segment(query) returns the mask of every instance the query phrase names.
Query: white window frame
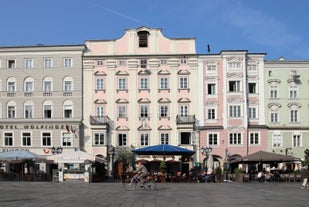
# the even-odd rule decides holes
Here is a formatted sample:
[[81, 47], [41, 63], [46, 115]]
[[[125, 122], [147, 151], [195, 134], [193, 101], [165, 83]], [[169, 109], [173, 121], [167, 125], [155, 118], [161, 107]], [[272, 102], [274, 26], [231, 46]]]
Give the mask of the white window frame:
[[179, 77], [179, 88], [182, 89], [188, 89], [189, 87], [189, 81], [188, 77]]
[[140, 136], [140, 146], [149, 146], [149, 140], [150, 142], [149, 137], [149, 133], [141, 133]]
[[149, 78], [147, 77], [141, 77], [140, 80], [140, 89], [142, 90], [149, 89]]
[[93, 145], [97, 146], [101, 146], [105, 144], [105, 134], [102, 132], [94, 132], [93, 137]]
[[168, 77], [160, 77], [160, 89], [164, 89], [162, 90], [166, 89], [169, 89], [169, 81]]
[[27, 68], [33, 68], [33, 59], [24, 59], [24, 67]]
[[118, 90], [127, 90], [127, 79], [122, 77], [120, 78], [118, 78]]
[[250, 132], [249, 135], [249, 141], [250, 145], [260, 145], [260, 133], [258, 132]]
[[219, 134], [217, 133], [208, 133], [207, 136], [207, 142], [209, 146], [219, 146]]
[[46, 68], [52, 68], [53, 66], [53, 59], [51, 58], [44, 58], [43, 63], [43, 67]]
[[69, 68], [73, 67], [73, 58], [67, 57], [65, 58], [63, 58], [63, 67], [65, 68]]
[[232, 118], [240, 118], [242, 113], [241, 112], [241, 105], [230, 105], [229, 108], [229, 117]]

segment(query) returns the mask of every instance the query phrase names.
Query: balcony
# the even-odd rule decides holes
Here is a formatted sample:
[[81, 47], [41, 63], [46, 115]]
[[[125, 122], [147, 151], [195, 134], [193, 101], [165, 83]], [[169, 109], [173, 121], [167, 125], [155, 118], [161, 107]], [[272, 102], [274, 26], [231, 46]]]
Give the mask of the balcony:
[[195, 120], [195, 115], [181, 116], [177, 115], [176, 119], [176, 123], [179, 124], [195, 124], [196, 118]]
[[111, 120], [110, 120], [108, 116], [90, 116], [90, 124], [93, 125], [105, 125], [109, 124]]

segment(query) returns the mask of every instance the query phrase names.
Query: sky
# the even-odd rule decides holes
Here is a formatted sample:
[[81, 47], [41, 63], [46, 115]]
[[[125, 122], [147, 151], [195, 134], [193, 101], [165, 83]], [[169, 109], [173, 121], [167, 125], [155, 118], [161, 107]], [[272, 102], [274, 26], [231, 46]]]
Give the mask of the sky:
[[309, 16], [309, 0], [303, 0], [111, 0], [0, 0], [0, 46], [31, 46], [39, 44], [52, 45], [84, 44], [86, 40], [105, 40], [118, 39], [122, 37], [126, 29], [137, 28], [144, 26], [151, 28], [161, 28], [164, 36], [168, 38], [196, 38], [196, 53], [201, 54], [208, 54], [206, 45], [210, 45], [210, 54], [218, 54], [222, 50], [246, 50], [250, 53], [267, 53], [265, 60], [276, 60], [281, 57], [290, 60], [309, 60], [309, 28], [308, 24]]

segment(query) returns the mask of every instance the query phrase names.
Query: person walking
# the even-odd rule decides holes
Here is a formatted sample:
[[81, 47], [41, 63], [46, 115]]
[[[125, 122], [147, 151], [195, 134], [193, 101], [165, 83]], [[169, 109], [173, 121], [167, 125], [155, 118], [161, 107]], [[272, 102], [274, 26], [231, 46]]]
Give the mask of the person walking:
[[301, 177], [303, 181], [301, 187], [303, 189], [307, 188], [308, 189], [309, 189], [308, 180], [309, 175], [309, 171], [308, 166], [304, 166], [303, 168], [302, 166], [301, 173]]

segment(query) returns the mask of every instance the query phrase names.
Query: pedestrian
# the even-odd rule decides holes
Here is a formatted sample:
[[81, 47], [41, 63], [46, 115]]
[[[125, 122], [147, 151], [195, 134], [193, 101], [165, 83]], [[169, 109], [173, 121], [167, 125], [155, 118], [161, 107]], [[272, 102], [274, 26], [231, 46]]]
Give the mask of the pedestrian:
[[301, 187], [303, 189], [307, 188], [308, 190], [309, 188], [308, 183], [309, 171], [308, 166], [304, 166], [303, 168], [302, 166], [301, 173], [301, 177], [303, 181]]

